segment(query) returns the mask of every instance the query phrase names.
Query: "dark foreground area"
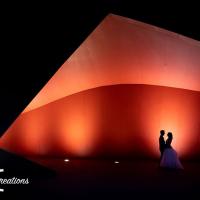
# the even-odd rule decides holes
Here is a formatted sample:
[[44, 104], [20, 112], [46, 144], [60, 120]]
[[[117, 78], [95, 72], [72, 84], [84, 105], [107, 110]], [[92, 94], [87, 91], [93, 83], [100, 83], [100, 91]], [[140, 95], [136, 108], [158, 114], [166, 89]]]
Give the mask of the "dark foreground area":
[[[200, 162], [183, 162], [184, 168], [186, 168], [182, 171], [164, 170], [159, 168], [157, 161], [141, 160], [116, 160], [120, 162], [115, 164], [114, 160], [96, 160], [92, 159], [88, 160], [83, 160], [73, 159], [66, 162], [62, 159], [42, 159], [30, 158], [35, 161], [35, 162], [14, 156], [12, 160], [4, 151], [4, 159], [2, 159], [3, 156], [1, 151], [0, 167], [4, 166], [4, 170], [9, 169], [9, 173], [1, 173], [0, 178], [11, 177], [28, 177], [30, 183], [27, 185], [4, 185], [0, 184], [0, 188], [4, 188], [4, 192], [0, 193], [0, 199], [6, 199], [11, 196], [17, 199], [194, 199], [200, 195]], [[10, 159], [5, 159], [7, 155]]]

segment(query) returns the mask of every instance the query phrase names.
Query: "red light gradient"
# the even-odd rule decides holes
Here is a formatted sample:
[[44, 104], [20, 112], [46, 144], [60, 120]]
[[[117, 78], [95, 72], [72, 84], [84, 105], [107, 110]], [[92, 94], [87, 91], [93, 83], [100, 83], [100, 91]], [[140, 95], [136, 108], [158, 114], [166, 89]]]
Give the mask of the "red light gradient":
[[200, 91], [200, 84], [199, 80], [200, 74], [200, 42], [179, 35], [147, 24], [114, 15], [108, 15], [103, 21], [90, 35], [81, 45], [61, 67], [57, 72], [26, 108], [24, 112], [29, 111], [53, 101], [84, 90], [101, 86], [120, 84], [144, 84], [173, 87]]
[[0, 146], [6, 150], [25, 155], [75, 157], [96, 157], [100, 156], [107, 157], [111, 156], [144, 157], [154, 158], [159, 156], [158, 145], [159, 129], [173, 132], [174, 136], [173, 145], [182, 158], [199, 158], [200, 152], [200, 78], [200, 43], [196, 41], [156, 27], [115, 15], [108, 15], [105, 19], [61, 67], [32, 101], [6, 132], [0, 140]]
[[106, 86], [88, 90], [58, 100], [29, 112], [22, 114], [5, 134], [1, 140], [1, 146], [7, 150], [26, 155], [42, 155], [68, 157], [72, 156], [77, 157], [95, 157], [99, 156], [106, 157], [112, 156], [135, 157], [145, 157], [154, 158], [159, 156], [158, 144], [159, 130], [164, 129], [167, 131], [172, 131], [174, 135], [173, 145], [181, 157], [186, 158], [197, 158], [200, 154], [200, 142], [199, 138], [200, 122], [199, 114], [200, 104], [200, 92], [158, 86], [138, 85], [117, 85], [113, 86]]

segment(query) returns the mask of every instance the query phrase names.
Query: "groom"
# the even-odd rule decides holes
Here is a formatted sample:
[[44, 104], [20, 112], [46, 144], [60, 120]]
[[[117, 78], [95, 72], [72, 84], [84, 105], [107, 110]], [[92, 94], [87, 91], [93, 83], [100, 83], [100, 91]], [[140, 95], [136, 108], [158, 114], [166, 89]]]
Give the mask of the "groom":
[[161, 157], [160, 157], [162, 160], [163, 153], [165, 149], [165, 142], [164, 137], [165, 131], [164, 130], [160, 130], [159, 144], [160, 154], [161, 152]]

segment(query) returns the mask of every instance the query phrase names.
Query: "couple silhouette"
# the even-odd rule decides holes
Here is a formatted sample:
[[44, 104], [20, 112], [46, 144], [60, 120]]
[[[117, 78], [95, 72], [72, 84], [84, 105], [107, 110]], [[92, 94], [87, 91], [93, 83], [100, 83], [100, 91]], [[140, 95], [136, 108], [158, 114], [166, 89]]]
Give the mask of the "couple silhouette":
[[172, 147], [171, 144], [173, 139], [173, 135], [172, 132], [168, 132], [166, 142], [164, 138], [165, 132], [166, 131], [162, 130], [160, 132], [159, 143], [159, 147], [161, 155], [160, 158], [160, 167], [166, 168], [177, 169], [183, 169], [183, 167], [180, 161], [176, 152]]

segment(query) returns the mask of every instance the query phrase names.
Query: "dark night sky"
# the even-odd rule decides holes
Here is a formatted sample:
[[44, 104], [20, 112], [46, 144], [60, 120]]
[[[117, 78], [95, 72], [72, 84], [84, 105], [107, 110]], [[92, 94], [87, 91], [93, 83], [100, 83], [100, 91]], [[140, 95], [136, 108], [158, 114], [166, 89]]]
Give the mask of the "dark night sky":
[[192, 0], [187, 3], [181, 2], [178, 4], [163, 1], [159, 3], [146, 3], [150, 1], [103, 0], [101, 1], [79, 1], [75, 0], [62, 6], [54, 3], [40, 4], [12, 4], [1, 6], [1, 48], [1, 52], [0, 83], [1, 94], [0, 103], [0, 134], [2, 134], [6, 129], [57, 70], [61, 65], [73, 52], [108, 13], [112, 13], [117, 14], [155, 25], [184, 35], [195, 39], [200, 40], [200, 27], [199, 25], [200, 13], [197, 5], [192, 4]]

